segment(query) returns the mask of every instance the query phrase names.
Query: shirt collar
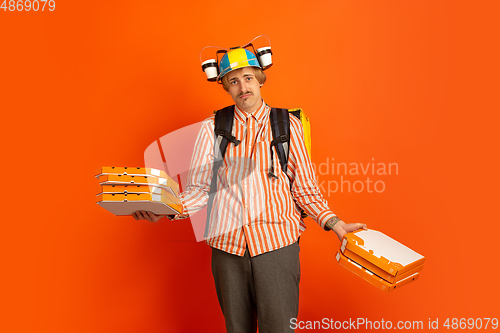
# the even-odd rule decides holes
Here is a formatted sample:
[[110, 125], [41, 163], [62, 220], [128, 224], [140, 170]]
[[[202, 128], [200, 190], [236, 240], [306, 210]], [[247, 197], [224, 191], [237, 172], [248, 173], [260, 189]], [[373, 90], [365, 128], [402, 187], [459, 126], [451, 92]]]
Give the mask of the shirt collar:
[[269, 108], [266, 104], [264, 100], [262, 100], [262, 104], [260, 108], [252, 113], [251, 114], [245, 113], [247, 112], [241, 111], [235, 104], [235, 116], [237, 120], [238, 121], [242, 124], [244, 124], [245, 123], [247, 118], [251, 116], [252, 116], [256, 119], [258, 123], [262, 122], [269, 110]]

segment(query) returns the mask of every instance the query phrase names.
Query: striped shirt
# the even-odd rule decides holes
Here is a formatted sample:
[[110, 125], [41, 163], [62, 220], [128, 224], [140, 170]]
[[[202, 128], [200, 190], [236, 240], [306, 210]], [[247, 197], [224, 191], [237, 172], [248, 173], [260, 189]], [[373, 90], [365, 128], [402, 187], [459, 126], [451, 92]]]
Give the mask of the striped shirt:
[[[270, 107], [263, 102], [261, 108], [249, 114], [240, 110], [236, 105], [232, 133], [241, 143], [237, 146], [230, 142], [227, 148], [223, 163], [218, 172], [218, 187], [212, 208], [208, 236], [205, 241], [211, 247], [243, 257], [247, 245], [251, 256], [272, 251], [294, 243], [306, 228], [301, 218], [300, 207], [324, 229], [328, 220], [335, 216], [320, 193], [312, 166], [304, 143], [302, 123], [294, 116], [290, 116], [290, 143], [287, 176], [282, 170], [274, 147], [274, 172], [278, 179], [269, 177], [271, 158], [270, 144], [273, 139], [271, 126], [269, 121]], [[185, 218], [197, 212], [207, 205], [212, 173], [214, 154], [214, 114], [203, 121], [194, 149], [186, 189], [179, 195], [183, 208], [183, 215], [177, 215], [175, 219]]]

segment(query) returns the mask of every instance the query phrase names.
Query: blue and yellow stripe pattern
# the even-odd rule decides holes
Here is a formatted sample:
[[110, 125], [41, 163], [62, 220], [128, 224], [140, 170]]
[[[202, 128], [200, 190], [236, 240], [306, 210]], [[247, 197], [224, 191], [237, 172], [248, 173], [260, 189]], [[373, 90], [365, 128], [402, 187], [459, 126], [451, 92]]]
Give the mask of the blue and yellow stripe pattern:
[[219, 75], [218, 80], [221, 80], [224, 75], [233, 70], [241, 68], [250, 66], [257, 67], [261, 68], [261, 67], [255, 55], [250, 51], [246, 49], [242, 48], [237, 48], [229, 51], [224, 55], [220, 62], [219, 69]]

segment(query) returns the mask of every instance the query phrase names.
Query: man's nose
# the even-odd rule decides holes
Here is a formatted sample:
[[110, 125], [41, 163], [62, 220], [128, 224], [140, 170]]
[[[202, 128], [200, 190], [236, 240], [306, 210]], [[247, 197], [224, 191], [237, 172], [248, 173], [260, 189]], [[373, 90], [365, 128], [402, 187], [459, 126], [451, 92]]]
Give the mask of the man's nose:
[[240, 88], [242, 92], [243, 90], [243, 92], [248, 90], [248, 82], [246, 80], [242, 80], [241, 83]]

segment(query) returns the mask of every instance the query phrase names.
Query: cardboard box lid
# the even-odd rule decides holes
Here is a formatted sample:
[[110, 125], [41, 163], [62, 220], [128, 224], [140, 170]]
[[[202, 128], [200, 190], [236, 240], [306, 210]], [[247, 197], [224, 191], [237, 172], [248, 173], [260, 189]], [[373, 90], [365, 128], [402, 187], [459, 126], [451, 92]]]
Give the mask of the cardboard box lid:
[[147, 193], [131, 194], [119, 194], [103, 193], [96, 196], [96, 203], [107, 210], [116, 215], [130, 215], [139, 210], [150, 211], [155, 214], [160, 215], [174, 215], [182, 213], [182, 207], [179, 200], [176, 202], [165, 196]]
[[420, 274], [417, 272], [395, 283], [390, 283], [358, 264], [348, 258], [338, 251], [336, 257], [337, 262], [341, 265], [370, 283], [383, 291], [388, 292], [401, 287], [405, 285], [418, 279]]
[[359, 230], [345, 235], [342, 242], [341, 249], [342, 254], [347, 249], [364, 259], [378, 267], [392, 276], [397, 276], [424, 264], [425, 257], [416, 252], [386, 235], [376, 230], [368, 229], [370, 230]]

